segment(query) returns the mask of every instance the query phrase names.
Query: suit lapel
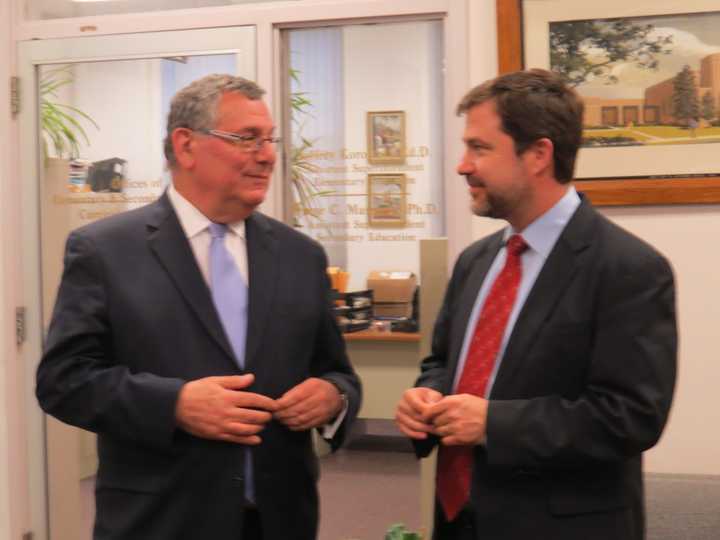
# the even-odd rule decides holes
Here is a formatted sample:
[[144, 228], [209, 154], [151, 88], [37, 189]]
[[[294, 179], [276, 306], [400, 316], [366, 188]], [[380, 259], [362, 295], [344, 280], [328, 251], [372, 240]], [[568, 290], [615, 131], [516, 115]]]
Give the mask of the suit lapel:
[[174, 282], [180, 294], [198, 318], [201, 324], [228, 356], [236, 367], [232, 350], [223, 330], [211, 297], [209, 289], [204, 280], [186, 236], [165, 192], [155, 204], [147, 223], [149, 247]]
[[268, 323], [269, 315], [278, 279], [277, 240], [270, 221], [261, 214], [255, 213], [246, 220], [246, 229], [249, 281], [248, 327], [245, 366], [255, 372], [259, 365], [255, 357], [265, 328]]
[[471, 263], [468, 276], [464, 281], [458, 303], [459, 324], [453, 325], [450, 355], [451, 363], [449, 367], [452, 375], [448, 382], [447, 392], [450, 391], [455, 375], [466, 332], [479, 291], [485, 279], [490, 267], [502, 245], [502, 230], [489, 238], [487, 243]]
[[492, 390], [501, 389], [502, 385], [512, 380], [513, 375], [521, 369], [523, 363], [529, 356], [528, 352], [546, 320], [551, 316], [572, 278], [585, 262], [587, 258], [583, 256], [590, 243], [591, 222], [594, 218], [594, 211], [584, 199], [582, 203], [567, 225], [551, 252], [526, 300], [515, 324]]

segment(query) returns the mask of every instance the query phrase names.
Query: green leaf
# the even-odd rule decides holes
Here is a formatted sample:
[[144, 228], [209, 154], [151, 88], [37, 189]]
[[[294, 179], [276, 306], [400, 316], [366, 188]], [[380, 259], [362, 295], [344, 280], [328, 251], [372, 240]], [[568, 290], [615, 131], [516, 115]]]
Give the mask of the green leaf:
[[43, 139], [43, 148], [47, 158], [47, 142], [49, 141], [59, 157], [75, 157], [79, 155], [79, 141], [83, 140], [87, 146], [91, 143], [81, 122], [86, 122], [99, 129], [98, 124], [87, 114], [74, 106], [54, 102], [49, 99], [57, 97], [57, 89], [70, 84], [74, 81], [71, 66], [67, 65], [45, 71], [39, 80], [40, 104], [40, 122]]
[[386, 531], [385, 540], [422, 540], [420, 534], [409, 531], [403, 524], [399, 523], [391, 525], [387, 532]]

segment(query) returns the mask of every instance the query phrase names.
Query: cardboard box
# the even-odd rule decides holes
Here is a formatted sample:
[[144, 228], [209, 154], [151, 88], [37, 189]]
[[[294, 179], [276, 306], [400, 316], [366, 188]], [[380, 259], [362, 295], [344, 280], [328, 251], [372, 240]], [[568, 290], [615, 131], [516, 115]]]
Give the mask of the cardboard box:
[[411, 318], [413, 314], [413, 308], [412, 303], [406, 303], [375, 303], [373, 307], [374, 316], [377, 317], [406, 318]]
[[411, 271], [387, 271], [373, 270], [368, 274], [367, 281], [367, 288], [373, 290], [373, 297], [375, 304], [392, 303], [402, 303], [412, 305], [413, 295], [417, 285], [417, 278]]

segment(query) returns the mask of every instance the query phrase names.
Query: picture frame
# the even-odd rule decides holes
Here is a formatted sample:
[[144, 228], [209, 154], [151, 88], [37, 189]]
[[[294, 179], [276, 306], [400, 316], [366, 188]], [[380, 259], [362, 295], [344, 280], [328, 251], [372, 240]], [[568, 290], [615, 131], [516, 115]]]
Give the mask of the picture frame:
[[368, 205], [367, 203], [368, 226], [372, 228], [405, 228], [407, 221], [407, 179], [405, 174], [394, 174], [385, 173], [381, 174], [368, 174], [367, 181]]
[[404, 164], [406, 160], [406, 144], [405, 111], [368, 111], [367, 116], [367, 161], [371, 164]]
[[[660, 175], [641, 177], [629, 176], [605, 178], [585, 178], [574, 182], [578, 190], [586, 194], [593, 204], [603, 206], [693, 204], [708, 204], [720, 202], [720, 175], [713, 173], [698, 175], [673, 175], [667, 178]], [[540, 6], [549, 4], [548, 2], [533, 2], [533, 0], [496, 0], [498, 37], [498, 66], [500, 74], [525, 68], [524, 42], [529, 37], [524, 35], [522, 21], [527, 15], [523, 6], [531, 2], [535, 11]], [[638, 0], [632, 4], [633, 16], [652, 15], [661, 16], [668, 13], [694, 13], [718, 11], [718, 5], [711, 0], [687, 0], [680, 2], [669, 0], [662, 1], [652, 0]], [[603, 3], [603, 19], [612, 18], [619, 15], [613, 13], [612, 7]], [[559, 0], [550, 4], [562, 4], [567, 1], [567, 6], [583, 4], [569, 0]], [[718, 170], [720, 170], [720, 160], [718, 160]]]

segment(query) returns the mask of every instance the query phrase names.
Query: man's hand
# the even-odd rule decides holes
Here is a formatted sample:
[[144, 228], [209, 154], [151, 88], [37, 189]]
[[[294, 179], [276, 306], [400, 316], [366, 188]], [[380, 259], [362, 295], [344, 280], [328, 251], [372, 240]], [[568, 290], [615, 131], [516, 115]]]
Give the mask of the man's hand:
[[343, 403], [338, 390], [334, 385], [325, 380], [318, 378], [309, 378], [288, 391], [277, 400], [277, 408], [274, 414], [275, 419], [279, 421], [294, 431], [303, 431], [326, 424], [341, 412]]
[[427, 434], [433, 432], [433, 427], [432, 423], [425, 420], [429, 408], [435, 403], [441, 400], [443, 396], [440, 392], [430, 388], [419, 387], [406, 390], [403, 395], [397, 407], [395, 417], [396, 423], [402, 432], [409, 437], [415, 439], [427, 439]]
[[488, 400], [469, 394], [459, 394], [445, 397], [427, 409], [424, 419], [427, 423], [432, 423], [434, 434], [441, 438], [441, 443], [448, 446], [455, 445], [476, 445], [484, 442], [486, 436]]
[[202, 438], [226, 441], [249, 445], [258, 445], [262, 439], [257, 435], [272, 418], [272, 413], [276, 408], [275, 401], [263, 395], [242, 391], [254, 382], [254, 375], [246, 374], [237, 376], [224, 376], [203, 378], [186, 383], [181, 389], [176, 406], [176, 418], [178, 426], [189, 433]]

